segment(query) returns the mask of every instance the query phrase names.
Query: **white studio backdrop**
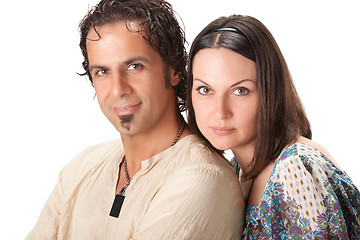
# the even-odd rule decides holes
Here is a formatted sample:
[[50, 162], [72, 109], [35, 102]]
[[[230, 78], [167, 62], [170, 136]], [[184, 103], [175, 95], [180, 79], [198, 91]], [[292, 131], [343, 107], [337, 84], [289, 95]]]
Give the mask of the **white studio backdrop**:
[[[0, 107], [1, 111], [0, 124], [0, 186], [1, 192], [0, 217], [2, 225], [0, 239], [24, 239], [35, 223], [46, 200], [56, 183], [59, 170], [79, 152], [87, 146], [119, 137], [119, 135], [101, 112], [94, 97], [94, 91], [86, 78], [76, 75], [83, 72], [81, 67], [82, 57], [78, 44], [79, 40], [78, 23], [90, 7], [98, 1], [80, 0], [74, 1], [66, 0], [57, 2], [41, 0], [27, 1], [6, 1], [2, 4], [0, 46], [0, 62], [1, 66], [0, 83]], [[358, 187], [360, 187], [359, 160], [360, 111], [358, 106], [360, 102], [360, 79], [359, 75], [360, 37], [359, 28], [360, 18], [357, 1], [286, 1], [226, 0], [214, 2], [205, 0], [192, 1], [188, 0], [169, 0], [184, 22], [187, 40], [190, 45], [198, 32], [211, 21], [220, 16], [234, 14], [250, 15], [257, 18], [265, 24], [274, 35], [286, 59], [295, 83], [312, 125], [314, 140], [325, 146], [341, 166], [350, 176]]]

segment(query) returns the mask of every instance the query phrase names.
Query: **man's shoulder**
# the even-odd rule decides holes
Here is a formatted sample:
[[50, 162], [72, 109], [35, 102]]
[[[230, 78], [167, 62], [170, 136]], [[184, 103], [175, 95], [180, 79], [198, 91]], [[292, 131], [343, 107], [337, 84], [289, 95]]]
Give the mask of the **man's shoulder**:
[[83, 158], [92, 161], [96, 161], [100, 158], [101, 159], [102, 158], [116, 153], [123, 149], [121, 140], [119, 139], [114, 139], [116, 140], [112, 140], [100, 143], [87, 147], [74, 157], [73, 162], [81, 162]]
[[121, 155], [123, 151], [122, 143], [120, 139], [116, 139], [114, 140], [108, 141], [90, 146], [86, 148], [76, 155], [63, 169], [61, 173], [63, 175], [70, 175], [68, 174], [74, 175], [74, 173], [85, 173], [94, 168], [96, 168], [100, 165], [105, 164], [112, 159], [118, 155]]
[[198, 159], [202, 159], [204, 161], [212, 161], [213, 159], [220, 160], [225, 160], [224, 158], [208, 147], [206, 145], [202, 140], [193, 134], [186, 136], [181, 143], [181, 146], [179, 143], [179, 148], [175, 150], [183, 152], [181, 153], [188, 156], [187, 157]]
[[231, 165], [228, 160], [218, 154], [214, 151], [207, 147], [203, 141], [194, 135], [189, 135], [183, 139], [180, 143], [174, 150], [173, 154], [175, 159], [178, 159], [174, 163], [177, 165], [178, 169], [183, 168], [190, 167], [195, 168], [199, 167], [202, 168], [205, 166], [211, 166], [211, 168], [221, 169], [223, 171], [228, 171], [233, 172]]
[[[178, 145], [171, 154], [168, 154], [169, 159], [158, 166], [165, 169], [164, 173], [167, 177], [157, 194], [159, 198], [163, 197], [168, 199], [170, 195], [177, 194], [177, 200], [183, 204], [187, 201], [191, 202], [192, 206], [196, 202], [200, 202], [203, 210], [200, 210], [200, 206], [196, 208], [196, 212], [201, 216], [208, 213], [208, 209], [214, 209], [217, 215], [219, 209], [226, 210], [226, 214], [222, 212], [226, 218], [230, 216], [237, 219], [236, 222], [239, 223], [239, 216], [243, 217], [244, 203], [240, 185], [236, 174], [233, 170], [228, 160], [222, 157], [214, 151], [210, 149], [198, 138], [194, 134], [182, 139], [185, 141]], [[215, 196], [223, 196], [220, 198], [208, 202]], [[178, 195], [181, 191], [180, 198]]]
[[103, 154], [101, 153], [105, 154], [109, 152], [110, 151], [118, 151], [118, 150], [123, 148], [122, 143], [120, 137], [119, 139], [115, 139], [100, 143], [96, 144], [90, 146], [85, 148], [80, 154]]

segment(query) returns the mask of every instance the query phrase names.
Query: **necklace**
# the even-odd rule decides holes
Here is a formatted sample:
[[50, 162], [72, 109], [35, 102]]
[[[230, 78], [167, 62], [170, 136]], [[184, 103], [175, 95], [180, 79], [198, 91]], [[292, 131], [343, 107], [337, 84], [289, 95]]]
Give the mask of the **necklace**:
[[[125, 193], [126, 189], [129, 185], [131, 181], [130, 177], [129, 176], [127, 167], [127, 163], [125, 155], [124, 155], [123, 159], [124, 163], [124, 169], [125, 177], [127, 182], [123, 187], [120, 193], [122, 193], [125, 197]], [[185, 127], [185, 121], [182, 121], [181, 127], [180, 128], [175, 138], [169, 147], [171, 147], [175, 145], [179, 139]]]
[[[125, 155], [124, 154], [123, 160], [124, 166], [124, 170], [126, 181], [127, 183], [124, 185], [119, 194], [116, 194], [110, 213], [110, 216], [117, 218], [118, 218], [123, 202], [125, 198], [125, 193], [127, 188], [130, 184], [131, 180], [129, 176], [127, 167], [127, 163]], [[180, 137], [184, 130], [185, 126], [185, 121], [183, 120], [180, 128], [175, 138], [169, 147], [171, 147], [175, 145], [178, 141]]]
[[[123, 186], [123, 190], [124, 189], [126, 189], [130, 183], [131, 181], [131, 180], [128, 173], [127, 167], [127, 163], [125, 155], [124, 155], [123, 159], [124, 163], [124, 170], [125, 176], [127, 183]], [[125, 194], [125, 190], [124, 190], [124, 194]]]
[[171, 147], [175, 145], [179, 139], [181, 135], [182, 134], [185, 127], [185, 122], [186, 121], [182, 120], [182, 123], [180, 128], [175, 138], [170, 146]]

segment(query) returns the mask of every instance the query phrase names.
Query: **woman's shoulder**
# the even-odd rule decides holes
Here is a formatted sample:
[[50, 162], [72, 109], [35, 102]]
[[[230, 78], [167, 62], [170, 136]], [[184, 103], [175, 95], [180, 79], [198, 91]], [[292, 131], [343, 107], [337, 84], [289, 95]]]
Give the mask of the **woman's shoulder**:
[[341, 170], [340, 166], [339, 165], [334, 159], [326, 148], [318, 143], [314, 141], [304, 137], [300, 136], [297, 140], [295, 144], [302, 146], [303, 148], [307, 148], [308, 151], [312, 152], [316, 152], [320, 153], [321, 156], [323, 156], [332, 162], [337, 168]]
[[[270, 236], [279, 231], [285, 236], [291, 236], [293, 229], [302, 229], [298, 236], [307, 237], [314, 239], [315, 236], [328, 237], [340, 229], [346, 229], [337, 233], [347, 235], [357, 235], [360, 231], [359, 224], [357, 220], [360, 209], [360, 204], [359, 200], [360, 193], [346, 174], [337, 168], [331, 156], [324, 147], [308, 139], [300, 138], [297, 141], [285, 148], [276, 160], [259, 205], [248, 207], [247, 218], [247, 226], [245, 231], [245, 235], [249, 234], [259, 236], [263, 234]], [[277, 228], [286, 224], [284, 223], [292, 223], [287, 228]], [[335, 219], [328, 222], [328, 225], [322, 225], [326, 219]], [[273, 226], [271, 219], [277, 218], [277, 224]], [[353, 223], [347, 226], [346, 222]]]
[[249, 198], [249, 205], [258, 205], [267, 194], [272, 194], [272, 190], [267, 192], [266, 189], [272, 189], [275, 185], [280, 184], [284, 186], [288, 184], [292, 185], [297, 184], [301, 184], [302, 182], [309, 181], [308, 177], [312, 176], [313, 171], [333, 172], [337, 167], [332, 159], [331, 155], [327, 152], [325, 148], [311, 140], [301, 137], [299, 137], [295, 142], [285, 147], [276, 160], [268, 164], [259, 174], [256, 178], [253, 184], [252, 191], [253, 192]]
[[304, 137], [299, 137], [295, 142], [283, 149], [283, 150], [275, 162], [275, 168], [279, 169], [283, 169], [282, 165], [290, 163], [293, 165], [294, 161], [299, 161], [304, 163], [311, 162], [322, 165], [335, 165], [333, 166], [340, 170], [342, 169], [340, 167], [328, 151], [323, 146], [316, 142], [311, 140]]
[[[249, 205], [258, 205], [267, 193], [266, 188], [272, 189], [276, 184], [287, 185], [300, 184], [309, 181], [309, 177], [318, 175], [317, 174], [313, 175], [313, 171], [323, 171], [331, 175], [337, 170], [341, 170], [326, 149], [319, 144], [309, 139], [300, 136], [296, 141], [284, 148], [276, 160], [265, 167], [256, 178], [253, 185], [253, 190], [257, 193], [251, 194], [249, 201]], [[271, 190], [268, 194], [272, 194]], [[314, 181], [316, 181], [315, 177]]]

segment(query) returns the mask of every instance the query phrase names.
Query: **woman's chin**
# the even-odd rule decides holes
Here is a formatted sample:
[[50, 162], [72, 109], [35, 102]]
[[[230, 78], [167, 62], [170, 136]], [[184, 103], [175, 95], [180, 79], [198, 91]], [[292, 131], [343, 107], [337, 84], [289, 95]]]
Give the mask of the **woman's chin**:
[[231, 149], [233, 146], [232, 144], [224, 143], [225, 142], [214, 141], [212, 142], [211, 140], [210, 142], [212, 145], [213, 146], [217, 149], [222, 151]]

